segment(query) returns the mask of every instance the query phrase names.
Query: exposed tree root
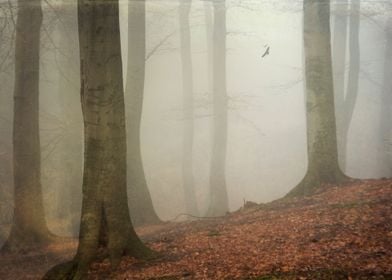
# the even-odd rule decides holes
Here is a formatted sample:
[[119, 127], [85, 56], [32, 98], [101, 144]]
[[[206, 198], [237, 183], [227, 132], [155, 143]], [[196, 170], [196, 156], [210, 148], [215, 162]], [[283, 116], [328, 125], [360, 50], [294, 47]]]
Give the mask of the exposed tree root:
[[[61, 280], [80, 279], [84, 279], [82, 278], [77, 278], [75, 277], [79, 269], [78, 266], [78, 262], [74, 260], [72, 260], [72, 261], [60, 264], [54, 267], [46, 273], [42, 279], [43, 280]], [[84, 275], [88, 272], [86, 271], [82, 273]]]
[[151, 250], [145, 246], [141, 242], [140, 245], [135, 245], [131, 239], [125, 249], [121, 250], [124, 254], [119, 255], [115, 252], [113, 252], [113, 248], [109, 249], [109, 248], [104, 249], [97, 257], [84, 255], [84, 260], [77, 254], [74, 259], [68, 262], [60, 264], [54, 267], [48, 271], [42, 279], [43, 280], [81, 280], [85, 279], [91, 262], [95, 260], [99, 260], [101, 261], [109, 256], [112, 267], [112, 271], [116, 269], [120, 263], [122, 257], [126, 255], [134, 257], [142, 260], [149, 261], [154, 260], [160, 257], [160, 255], [154, 251]]

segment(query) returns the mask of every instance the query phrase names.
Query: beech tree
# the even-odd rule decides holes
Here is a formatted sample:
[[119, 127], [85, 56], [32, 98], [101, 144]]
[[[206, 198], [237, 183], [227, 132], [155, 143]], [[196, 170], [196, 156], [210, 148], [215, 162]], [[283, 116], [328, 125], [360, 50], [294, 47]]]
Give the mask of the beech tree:
[[[58, 35], [57, 56], [56, 60], [59, 73], [57, 85], [59, 113], [58, 118], [58, 125], [62, 128], [56, 132], [60, 135], [57, 142], [55, 153], [53, 153], [55, 160], [54, 167], [56, 171], [56, 177], [59, 177], [58, 183], [57, 216], [60, 218], [70, 218], [69, 230], [75, 236], [78, 234], [81, 202], [81, 182], [83, 155], [83, 125], [80, 107], [78, 105], [80, 102], [80, 86], [79, 82], [80, 72], [78, 48], [77, 19], [77, 11], [75, 3], [70, 4], [68, 0], [62, 0], [61, 6], [61, 13], [56, 13], [58, 20], [56, 31]], [[53, 41], [57, 39], [56, 36]]]
[[349, 56], [349, 66], [348, 79], [346, 88], [346, 92], [342, 92], [344, 95], [339, 95], [338, 106], [340, 106], [339, 112], [341, 116], [340, 119], [340, 125], [338, 125], [340, 137], [339, 152], [341, 155], [341, 162], [343, 170], [346, 170], [347, 160], [347, 153], [348, 135], [351, 122], [354, 111], [358, 93], [360, 65], [360, 46], [359, 39], [360, 17], [360, 0], [355, 1], [351, 1], [350, 5], [349, 28], [348, 44]]
[[346, 76], [346, 64], [347, 54], [349, 51], [347, 41], [348, 30], [349, 8], [348, 0], [341, 0], [338, 5], [335, 5], [334, 21], [333, 44], [332, 48], [334, 88], [335, 98], [336, 116], [337, 120], [338, 140], [339, 161], [342, 168], [345, 168], [346, 156], [344, 151], [345, 147], [342, 130], [342, 112], [344, 109], [344, 103], [346, 88], [345, 78]]
[[126, 146], [125, 111], [119, 21], [119, 0], [110, 1], [90, 0], [78, 0], [78, 11], [81, 75], [81, 99], [84, 122], [84, 140], [85, 148], [84, 161], [82, 213], [78, 248], [77, 253], [73, 260], [67, 263], [56, 266], [45, 275], [44, 279], [85, 279], [90, 264], [96, 257], [98, 246], [102, 246], [109, 256], [114, 269], [119, 263], [122, 256], [126, 254], [141, 258], [149, 258], [155, 254], [144, 245], [135, 233], [131, 220], [127, 201]]
[[39, 125], [39, 103], [40, 49], [40, 34], [43, 17], [42, 13], [41, 0], [32, 0], [28, 1], [18, 0], [16, 27], [15, 52], [14, 105], [13, 140], [14, 199], [14, 220], [9, 237], [2, 249], [6, 251], [14, 251], [34, 246], [46, 244], [51, 241], [52, 236], [46, 224], [42, 193], [41, 178], [41, 165]]
[[180, 30], [181, 52], [182, 74], [183, 107], [184, 124], [183, 131], [183, 151], [182, 174], [186, 212], [192, 215], [198, 215], [197, 201], [196, 200], [194, 185], [193, 164], [192, 165], [193, 155], [194, 119], [193, 85], [192, 57], [191, 52], [191, 40], [189, 18], [191, 7], [191, 0], [181, 0], [179, 6], [179, 20]]
[[213, 14], [214, 18], [213, 29], [212, 69], [213, 97], [213, 142], [210, 172], [210, 204], [207, 213], [208, 216], [215, 216], [224, 215], [229, 210], [228, 203], [228, 199], [225, 174], [227, 146], [228, 114], [228, 100], [226, 82], [226, 7], [225, 0], [213, 0]]
[[392, 79], [390, 78], [392, 75], [392, 17], [391, 15], [387, 22], [385, 30], [386, 38], [385, 54], [384, 65], [384, 73], [382, 89], [382, 102], [381, 106], [380, 127], [380, 133], [381, 147], [384, 149], [381, 149], [382, 157], [387, 164], [387, 168], [390, 172], [389, 175], [392, 175], [392, 130], [390, 121], [392, 116], [392, 93], [391, 95], [392, 87]]
[[[353, 1], [349, 4], [347, 0], [343, 0], [339, 2], [338, 9], [335, 13], [334, 18], [334, 32], [333, 55], [333, 65], [336, 113], [337, 117], [338, 142], [339, 160], [341, 168], [345, 171], [347, 168], [347, 155], [348, 135], [351, 122], [355, 107], [358, 92], [360, 65], [360, 45], [359, 40], [360, 18], [360, 1]], [[349, 67], [347, 83], [345, 83], [346, 77], [346, 59], [348, 55]]]
[[140, 1], [134, 1], [130, 0], [128, 3], [128, 57], [126, 87], [126, 101], [127, 145], [127, 156], [128, 162], [127, 173], [129, 196], [129, 200], [132, 220], [135, 226], [139, 225], [160, 223], [160, 220], [154, 209], [151, 197], [146, 180], [142, 159], [140, 141], [140, 132], [143, 104], [145, 76], [146, 38], [146, 4], [144, 0]]
[[[0, 142], [0, 224], [12, 224], [13, 208], [13, 196], [12, 175], [13, 177], [12, 167], [13, 163], [12, 158], [12, 138], [11, 140], [13, 122], [10, 120], [13, 113], [13, 108], [9, 105], [11, 100], [13, 99], [13, 86], [11, 81], [13, 78], [14, 66], [14, 42], [13, 38], [15, 33], [15, 26], [13, 23], [12, 17], [14, 14], [13, 9], [9, 7], [0, 7], [0, 36], [2, 43], [0, 50], [0, 81], [1, 85], [0, 94], [0, 111], [2, 112], [0, 116], [0, 129], [2, 132], [2, 136]], [[0, 242], [4, 242], [7, 238], [9, 233], [6, 228], [0, 226]]]
[[330, 0], [304, 0], [303, 8], [304, 12], [303, 34], [304, 38], [305, 72], [306, 94], [307, 143], [308, 151], [308, 166], [306, 175], [302, 180], [294, 189], [289, 192], [287, 196], [299, 196], [308, 195], [312, 193], [325, 183], [338, 183], [343, 181], [346, 177], [339, 168], [338, 158], [334, 96], [331, 50], [330, 17]]

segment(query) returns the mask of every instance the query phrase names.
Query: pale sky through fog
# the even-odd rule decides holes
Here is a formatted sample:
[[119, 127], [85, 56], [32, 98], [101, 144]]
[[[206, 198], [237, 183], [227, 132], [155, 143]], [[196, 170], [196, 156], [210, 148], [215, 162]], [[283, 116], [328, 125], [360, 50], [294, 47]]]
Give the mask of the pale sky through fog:
[[[231, 210], [240, 207], [244, 200], [264, 202], [279, 198], [300, 181], [305, 172], [307, 163], [302, 63], [302, 6], [301, 2], [273, 1], [244, 1], [244, 7], [238, 7], [238, 1], [227, 1], [228, 10], [227, 19], [228, 32], [227, 77], [230, 102], [227, 168], [227, 182]], [[181, 79], [178, 31], [162, 46], [164, 50], [151, 57], [147, 64], [145, 102], [142, 127], [142, 150], [147, 177], [158, 212], [168, 218], [177, 212], [166, 207], [167, 201], [173, 201], [172, 205], [182, 207], [181, 171], [182, 111]], [[196, 124], [194, 154], [194, 168], [198, 201], [203, 210], [208, 203], [209, 161], [211, 146], [210, 120], [211, 106], [208, 102], [206, 41], [203, 1], [194, 1], [191, 14], [194, 88], [196, 101], [207, 105], [207, 109], [196, 108]], [[349, 145], [348, 174], [354, 177], [381, 177], [385, 171], [380, 164], [377, 152], [378, 114], [380, 103], [380, 88], [361, 76], [358, 100], [349, 134]], [[381, 83], [384, 47], [383, 30], [363, 15], [361, 25], [361, 66], [363, 71], [369, 71], [373, 79]], [[164, 37], [178, 28], [177, 1], [149, 1], [147, 7], [148, 51]], [[122, 33], [123, 41], [124, 69], [126, 69], [126, 34]], [[126, 30], [127, 8], [122, 10], [122, 29]], [[262, 58], [266, 46], [270, 46], [270, 54]]]

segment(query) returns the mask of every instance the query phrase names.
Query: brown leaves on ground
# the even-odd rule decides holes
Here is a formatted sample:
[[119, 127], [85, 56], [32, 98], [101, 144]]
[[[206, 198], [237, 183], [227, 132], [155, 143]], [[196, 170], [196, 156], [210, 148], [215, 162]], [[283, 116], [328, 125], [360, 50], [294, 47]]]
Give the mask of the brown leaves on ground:
[[73, 257], [77, 245], [77, 241], [72, 239], [62, 238], [62, 240], [43, 248], [37, 248], [31, 251], [23, 251], [18, 253], [8, 254], [10, 253], [2, 254], [0, 252], [0, 280], [32, 280], [41, 279], [44, 274], [52, 267]]
[[151, 227], [139, 228], [139, 233], [150, 247], [162, 254], [162, 258], [152, 262], [141, 262], [131, 258], [125, 258], [117, 272], [109, 274], [109, 263], [98, 264], [94, 266], [90, 275], [91, 279], [250, 279], [392, 279], [392, 180], [368, 180], [366, 181], [354, 181], [342, 186], [325, 186], [325, 191], [306, 198], [287, 199], [261, 205], [252, 205], [222, 218], [210, 219]]
[[[248, 202], [243, 209], [223, 217], [190, 222], [174, 223], [139, 228], [138, 232], [148, 245], [161, 254], [161, 258], [146, 263], [129, 257], [124, 258], [117, 271], [111, 273], [109, 261], [94, 263], [88, 279], [167, 279], [265, 279], [392, 279], [392, 180], [367, 180], [365, 181], [354, 181], [342, 186], [325, 186], [324, 190], [310, 197], [278, 200], [272, 203], [257, 205]], [[49, 248], [46, 255], [37, 251], [35, 256], [0, 256], [0, 279], [38, 279], [50, 267], [48, 259], [51, 265], [71, 257], [70, 253], [75, 247], [75, 243], [68, 243], [58, 248]]]

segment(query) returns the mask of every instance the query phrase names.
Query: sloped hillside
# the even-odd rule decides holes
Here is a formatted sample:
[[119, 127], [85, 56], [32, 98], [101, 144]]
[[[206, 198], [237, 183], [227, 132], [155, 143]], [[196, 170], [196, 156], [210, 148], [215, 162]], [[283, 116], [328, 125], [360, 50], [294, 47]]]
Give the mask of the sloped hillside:
[[342, 186], [327, 186], [317, 194], [303, 199], [288, 199], [260, 205], [248, 202], [244, 208], [225, 217], [151, 227], [140, 229], [140, 233], [153, 249], [161, 253], [163, 257], [152, 262], [139, 262], [131, 258], [124, 259], [118, 272], [101, 276], [108, 268], [108, 263], [96, 264], [91, 274], [91, 279], [159, 279], [392, 279], [392, 180], [367, 180], [365, 181], [353, 181]]
[[[138, 232], [151, 248], [157, 251], [161, 257], [148, 262], [139, 261], [132, 258], [125, 258], [116, 272], [111, 272], [108, 261], [94, 264], [88, 279], [162, 279], [204, 279], [208, 280], [237, 279], [392, 279], [392, 180], [366, 180], [351, 182], [341, 186], [327, 186], [317, 194], [303, 199], [287, 199], [259, 205], [249, 202], [241, 209], [224, 217], [210, 218], [203, 218], [196, 221], [176, 223], [170, 222], [161, 225], [138, 228]], [[0, 255], [0, 279], [40, 279], [44, 272], [55, 264], [71, 258], [77, 244], [72, 239], [50, 247], [21, 255]]]

